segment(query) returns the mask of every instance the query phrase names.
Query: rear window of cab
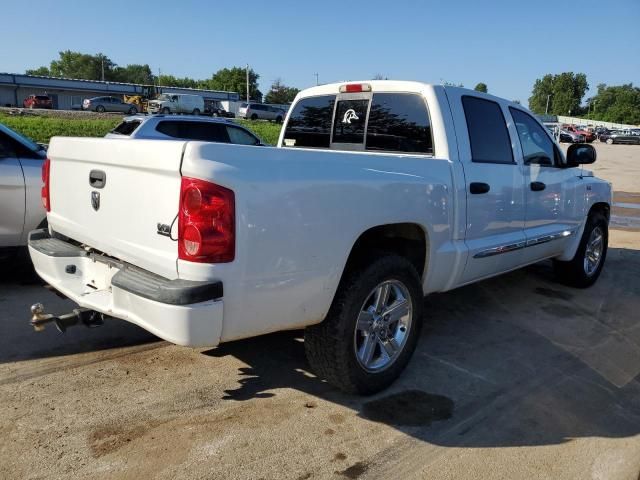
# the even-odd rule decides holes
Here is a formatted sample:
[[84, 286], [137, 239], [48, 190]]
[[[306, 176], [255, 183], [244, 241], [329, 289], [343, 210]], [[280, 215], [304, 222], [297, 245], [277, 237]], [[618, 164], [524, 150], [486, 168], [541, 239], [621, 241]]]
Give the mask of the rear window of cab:
[[381, 92], [372, 94], [371, 99], [351, 99], [334, 95], [315, 96], [302, 99], [294, 107], [285, 130], [283, 146], [288, 147], [348, 150], [359, 150], [402, 153], [433, 154], [433, 146], [430, 120], [425, 100], [420, 94], [410, 93]]

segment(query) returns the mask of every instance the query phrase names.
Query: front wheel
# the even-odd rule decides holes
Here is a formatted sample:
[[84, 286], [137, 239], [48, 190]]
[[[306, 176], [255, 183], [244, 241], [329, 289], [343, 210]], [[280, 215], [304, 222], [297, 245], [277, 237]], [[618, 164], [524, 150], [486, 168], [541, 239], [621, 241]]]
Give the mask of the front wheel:
[[105, 111], [105, 107], [101, 105], [100, 105], [96, 107], [96, 112], [100, 113], [104, 113]]
[[193, 115], [199, 116], [200, 114], [200, 110], [196, 108], [196, 110], [195, 108], [192, 112]]
[[606, 257], [608, 246], [608, 221], [604, 214], [600, 212], [593, 212], [588, 217], [582, 237], [574, 258], [569, 261], [554, 260], [554, 269], [560, 280], [568, 285], [580, 288], [586, 288], [594, 284], [598, 278], [603, 268]]
[[612, 138], [610, 138], [606, 140], [606, 144], [611, 145], [615, 142], [614, 141]]
[[131, 107], [128, 111], [128, 114], [133, 115], [137, 114], [138, 112], [136, 108], [135, 107]]
[[348, 272], [341, 282], [328, 315], [322, 323], [307, 328], [305, 332], [305, 350], [309, 363], [317, 375], [345, 392], [369, 395], [384, 389], [396, 380], [405, 368], [416, 346], [421, 326], [423, 297], [420, 279], [413, 265], [403, 257], [391, 254], [385, 254], [366, 267]]
[[165, 114], [170, 114], [170, 109], [167, 107], [165, 107], [162, 109], [162, 113]]

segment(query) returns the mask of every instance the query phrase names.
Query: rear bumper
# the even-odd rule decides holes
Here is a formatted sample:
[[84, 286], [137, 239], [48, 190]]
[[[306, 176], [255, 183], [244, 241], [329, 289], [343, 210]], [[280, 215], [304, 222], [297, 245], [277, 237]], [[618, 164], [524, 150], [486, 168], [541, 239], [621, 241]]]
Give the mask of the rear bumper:
[[165, 340], [180, 345], [195, 347], [214, 346], [218, 344], [221, 336], [223, 317], [222, 282], [195, 282], [177, 279], [169, 280], [139, 268], [100, 255], [90, 254], [80, 247], [57, 238], [51, 238], [46, 230], [36, 230], [29, 234], [29, 250], [36, 272], [51, 286], [83, 307], [134, 323]]

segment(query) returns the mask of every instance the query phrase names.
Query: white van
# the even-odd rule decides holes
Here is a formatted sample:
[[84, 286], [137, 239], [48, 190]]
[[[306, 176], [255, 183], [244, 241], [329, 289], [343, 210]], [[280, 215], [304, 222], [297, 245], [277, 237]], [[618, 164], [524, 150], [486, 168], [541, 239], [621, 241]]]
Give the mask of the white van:
[[185, 113], [199, 115], [205, 110], [203, 97], [198, 95], [184, 94], [160, 94], [157, 99], [149, 101], [148, 110], [149, 113], [162, 113], [166, 114], [175, 113]]

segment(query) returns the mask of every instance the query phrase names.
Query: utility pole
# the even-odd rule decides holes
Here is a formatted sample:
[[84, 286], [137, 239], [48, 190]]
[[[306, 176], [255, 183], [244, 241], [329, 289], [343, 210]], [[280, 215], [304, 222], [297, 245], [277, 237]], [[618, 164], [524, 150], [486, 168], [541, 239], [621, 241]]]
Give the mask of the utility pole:
[[101, 55], [101, 77], [103, 82], [105, 81], [104, 66], [104, 55]]
[[547, 97], [547, 99], [545, 111], [545, 115], [549, 114], [548, 113], [549, 103], [551, 94], [548, 94]]
[[248, 104], [250, 100], [249, 83], [249, 64], [247, 64], [246, 67], [246, 100]]
[[316, 78], [316, 86], [319, 85], [319, 75], [318, 73], [314, 73], [314, 75]]
[[159, 66], [158, 71], [158, 87], [160, 87], [161, 83], [160, 85], [161, 70]]

